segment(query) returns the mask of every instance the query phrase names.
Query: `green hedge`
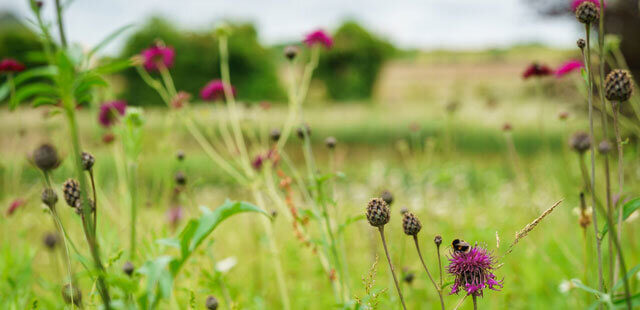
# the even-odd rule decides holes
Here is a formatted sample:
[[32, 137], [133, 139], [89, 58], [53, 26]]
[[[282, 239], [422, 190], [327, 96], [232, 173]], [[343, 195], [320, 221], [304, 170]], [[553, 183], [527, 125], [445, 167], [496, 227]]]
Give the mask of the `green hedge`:
[[384, 63], [394, 52], [393, 45], [373, 35], [361, 26], [355, 22], [345, 22], [336, 32], [334, 36], [334, 45], [332, 49], [323, 53], [320, 60], [317, 77], [325, 83], [329, 96], [336, 100], [353, 100], [370, 98], [381, 68]]
[[[157, 40], [162, 40], [166, 45], [174, 47], [176, 54], [174, 65], [170, 70], [175, 83], [178, 90], [187, 91], [193, 95], [194, 99], [199, 98], [200, 89], [210, 80], [220, 78], [219, 54], [218, 44], [213, 31], [193, 32], [187, 32], [181, 31], [167, 21], [159, 18], [151, 18], [145, 25], [127, 39], [121, 57], [130, 57], [149, 47]], [[238, 99], [247, 101], [274, 100], [282, 100], [286, 97], [279, 83], [275, 62], [268, 50], [260, 45], [255, 28], [251, 24], [231, 25], [232, 33], [229, 39], [229, 46], [231, 78], [232, 83], [237, 90]], [[131, 69], [124, 73], [125, 83], [125, 91], [121, 96], [131, 104], [138, 105], [160, 105], [164, 104], [158, 95], [143, 82], [135, 70]]]

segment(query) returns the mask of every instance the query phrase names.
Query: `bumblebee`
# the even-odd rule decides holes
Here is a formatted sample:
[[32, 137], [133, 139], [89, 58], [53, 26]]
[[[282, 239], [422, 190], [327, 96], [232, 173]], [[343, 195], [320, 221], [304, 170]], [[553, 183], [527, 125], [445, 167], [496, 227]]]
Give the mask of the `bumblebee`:
[[455, 253], [467, 253], [469, 252], [471, 248], [470, 244], [464, 241], [465, 240], [455, 239], [452, 243], [452, 247]]

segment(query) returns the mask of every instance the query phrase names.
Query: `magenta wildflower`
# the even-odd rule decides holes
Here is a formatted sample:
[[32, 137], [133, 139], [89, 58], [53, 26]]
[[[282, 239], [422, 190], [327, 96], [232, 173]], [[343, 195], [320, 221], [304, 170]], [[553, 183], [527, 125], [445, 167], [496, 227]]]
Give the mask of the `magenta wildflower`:
[[[600, 5], [600, 2], [597, 0], [573, 0], [571, 4], [571, 10], [575, 12], [578, 6], [584, 2], [591, 2], [595, 4], [599, 9]], [[604, 9], [605, 6], [605, 4], [604, 0], [602, 4]]]
[[325, 48], [330, 49], [333, 45], [333, 40], [329, 34], [322, 30], [317, 30], [307, 35], [305, 39], [303, 41], [306, 45], [310, 47], [316, 44], [320, 44], [324, 46]]
[[125, 101], [112, 101], [110, 102], [103, 103], [100, 107], [98, 118], [100, 124], [104, 127], [109, 127], [116, 123], [118, 119], [118, 117], [124, 115], [127, 105]]
[[[206, 84], [202, 89], [200, 93], [201, 98], [206, 101], [215, 101], [221, 99], [225, 97], [224, 90], [224, 85], [222, 80], [215, 79]], [[232, 92], [235, 97], [236, 92], [235, 88], [231, 85]]]
[[159, 69], [157, 65], [161, 63], [167, 68], [172, 67], [174, 62], [175, 52], [173, 48], [160, 45], [156, 44], [156, 45], [142, 51], [141, 55], [144, 59], [143, 67], [148, 71], [155, 71]]
[[556, 68], [555, 75], [557, 77], [561, 77], [577, 70], [579, 70], [584, 67], [584, 65], [581, 61], [575, 60], [570, 60], [562, 64], [557, 70]]
[[531, 77], [542, 77], [550, 75], [554, 72], [553, 71], [552, 69], [545, 65], [541, 65], [537, 63], [532, 63], [532, 64], [528, 66], [523, 74], [523, 79], [527, 79]]
[[262, 154], [259, 154], [255, 156], [252, 162], [252, 165], [254, 169], [259, 170], [261, 169], [265, 159]]
[[449, 259], [450, 263], [447, 270], [451, 274], [455, 276], [455, 281], [452, 287], [450, 294], [458, 294], [461, 290], [466, 292], [468, 295], [479, 296], [483, 296], [483, 289], [487, 288], [498, 291], [502, 286], [502, 280], [498, 281], [493, 273], [495, 268], [496, 260], [486, 249], [476, 245], [467, 252], [454, 251]]
[[6, 58], [0, 61], [0, 73], [5, 73], [3, 72], [12, 73], [16, 73], [25, 70], [25, 66], [23, 64], [16, 60], [11, 58]]
[[8, 216], [11, 216], [16, 210], [24, 205], [25, 205], [25, 200], [21, 199], [22, 198], [18, 198], [13, 201], [12, 202], [6, 212], [7, 217]]

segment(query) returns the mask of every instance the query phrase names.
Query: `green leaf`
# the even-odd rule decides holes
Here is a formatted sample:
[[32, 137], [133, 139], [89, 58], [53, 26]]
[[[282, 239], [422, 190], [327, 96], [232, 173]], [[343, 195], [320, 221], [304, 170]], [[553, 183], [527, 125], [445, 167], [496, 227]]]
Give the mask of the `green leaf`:
[[601, 296], [604, 295], [603, 293], [585, 285], [578, 279], [572, 279], [571, 282], [577, 287], [583, 290], [593, 294], [597, 296]]
[[96, 53], [115, 39], [127, 30], [133, 27], [135, 25], [131, 24], [128, 24], [117, 29], [112, 33], [106, 37], [91, 50], [88, 55], [88, 58], [90, 58]]
[[[630, 296], [630, 300], [632, 301], [632, 307], [640, 306], [640, 293], [637, 293], [637, 294]], [[624, 305], [626, 302], [626, 298], [621, 298], [616, 300], [612, 303], [615, 305]]]
[[[640, 208], [640, 196], [629, 201], [623, 205], [623, 220], [626, 220], [632, 213]], [[602, 230], [601, 234], [602, 236], [606, 235], [606, 234], [608, 230], [608, 225], [605, 225]]]
[[25, 82], [34, 78], [45, 77], [51, 77], [57, 74], [57, 68], [53, 66], [44, 66], [40, 67], [36, 67], [22, 72], [14, 77], [14, 82], [16, 87], [20, 85]]
[[145, 291], [138, 299], [142, 309], [152, 309], [160, 299], [170, 297], [172, 289], [173, 278], [167, 267], [173, 260], [173, 258], [169, 256], [162, 256], [152, 260], [148, 261], [136, 271], [139, 273], [146, 276], [146, 286]]
[[[626, 275], [626, 278], [630, 280], [636, 272], [640, 271], [640, 263], [629, 270]], [[617, 283], [616, 283], [612, 289], [614, 292], [619, 289], [624, 285], [624, 278], [620, 278]]]
[[0, 101], [4, 100], [10, 93], [10, 85], [8, 81], [0, 85]]
[[58, 99], [44, 96], [40, 96], [42, 97], [38, 97], [32, 101], [31, 105], [35, 108], [35, 107], [39, 107], [45, 105], [54, 105], [58, 103], [59, 102]]
[[112, 74], [123, 70], [133, 65], [133, 63], [131, 59], [125, 59], [123, 60], [118, 60], [107, 63], [99, 66], [93, 69], [92, 71], [98, 74], [103, 75]]
[[10, 109], [14, 109], [18, 104], [31, 97], [36, 96], [48, 96], [57, 97], [58, 93], [56, 88], [49, 84], [43, 83], [32, 83], [21, 88], [16, 91], [15, 97], [11, 104]]
[[353, 216], [348, 218], [344, 223], [339, 226], [337, 233], [340, 234], [350, 225], [361, 220], [367, 219], [365, 218], [367, 217], [363, 214], [355, 216]]

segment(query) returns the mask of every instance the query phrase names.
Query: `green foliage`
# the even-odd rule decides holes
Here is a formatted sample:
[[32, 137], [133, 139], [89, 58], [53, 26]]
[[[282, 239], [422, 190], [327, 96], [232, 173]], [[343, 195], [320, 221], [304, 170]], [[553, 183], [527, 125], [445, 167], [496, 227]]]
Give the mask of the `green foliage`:
[[336, 32], [334, 38], [334, 45], [331, 50], [325, 52], [320, 58], [318, 70], [318, 76], [325, 84], [331, 99], [340, 100], [365, 99], [371, 97], [376, 80], [384, 63], [394, 51], [393, 45], [371, 34], [361, 26], [354, 22], [346, 22]]
[[[220, 78], [220, 72], [218, 42], [213, 32], [183, 32], [177, 29], [170, 23], [160, 18], [152, 18], [127, 40], [121, 56], [127, 58], [136, 55], [153, 44], [157, 40], [161, 40], [165, 44], [174, 48], [176, 53], [174, 65], [170, 70], [177, 89], [188, 92], [197, 98], [202, 87], [211, 80]], [[231, 26], [232, 33], [229, 39], [229, 46], [231, 77], [232, 83], [237, 90], [237, 95], [240, 100], [254, 101], [261, 100], [280, 100], [285, 98], [284, 93], [279, 84], [275, 64], [268, 50], [259, 45], [256, 29], [249, 24]], [[156, 92], [145, 84], [134, 70], [130, 70], [124, 73], [125, 85], [124, 97], [131, 105], [163, 105]]]
[[12, 15], [4, 13], [6, 14], [0, 14], [0, 58], [13, 58], [18, 60], [23, 63], [28, 67], [41, 64], [43, 63], [39, 61], [35, 61], [29, 57], [30, 53], [41, 48], [41, 44], [39, 38], [30, 29], [26, 27]]

